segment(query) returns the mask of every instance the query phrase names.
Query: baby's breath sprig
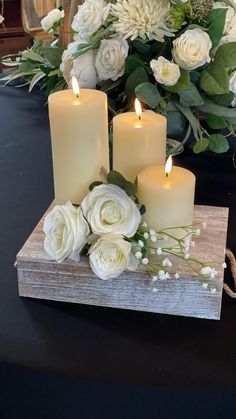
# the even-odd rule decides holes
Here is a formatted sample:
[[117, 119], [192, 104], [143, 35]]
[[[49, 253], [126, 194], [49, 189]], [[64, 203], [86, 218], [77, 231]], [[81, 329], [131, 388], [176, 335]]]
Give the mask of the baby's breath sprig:
[[[174, 270], [173, 261], [175, 257], [182, 259], [184, 263], [188, 265], [191, 270], [198, 276], [203, 288], [208, 289], [214, 293], [217, 289], [209, 288], [208, 279], [213, 279], [217, 276], [216, 263], [212, 262], [210, 267], [210, 262], [204, 262], [195, 258], [191, 257], [191, 248], [195, 248], [195, 240], [193, 240], [194, 236], [198, 236], [202, 233], [200, 228], [195, 229], [190, 225], [182, 226], [175, 228], [173, 227], [159, 230], [149, 229], [145, 221], [132, 239], [132, 245], [133, 253], [140, 264], [150, 275], [152, 279], [152, 284], [156, 286], [152, 290], [157, 293], [156, 282], [159, 280], [166, 280], [172, 277], [176, 279], [180, 279], [180, 274]], [[165, 246], [165, 241], [171, 239], [173, 244]], [[172, 232], [177, 230], [181, 233], [180, 237]], [[206, 228], [206, 224], [204, 221], [202, 228]], [[221, 267], [226, 268], [225, 263]]]

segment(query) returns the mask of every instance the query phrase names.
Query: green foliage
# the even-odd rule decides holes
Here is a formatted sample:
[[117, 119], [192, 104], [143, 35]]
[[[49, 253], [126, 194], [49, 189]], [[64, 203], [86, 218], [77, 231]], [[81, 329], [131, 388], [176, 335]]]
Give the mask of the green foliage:
[[185, 130], [187, 123], [185, 116], [180, 112], [177, 109], [173, 111], [168, 111], [166, 117], [167, 115], [167, 135], [171, 138], [172, 136], [181, 135]]
[[58, 68], [60, 67], [62, 54], [64, 50], [61, 48], [55, 47], [57, 48], [46, 47], [48, 48], [43, 48], [43, 52], [44, 56], [52, 66]]
[[198, 91], [198, 90], [192, 82], [188, 90], [184, 90], [179, 92], [180, 102], [181, 105], [186, 106], [199, 106], [203, 104], [204, 102], [203, 98], [201, 96]]
[[213, 114], [207, 114], [206, 117], [206, 121], [208, 126], [212, 129], [223, 129], [227, 127], [227, 125], [224, 119], [223, 118]]
[[194, 153], [198, 154], [207, 150], [209, 145], [209, 138], [204, 137], [199, 139], [198, 139], [194, 145], [193, 149]]
[[223, 35], [224, 29], [227, 10], [226, 8], [216, 8], [218, 9], [213, 9], [205, 18], [204, 20], [205, 24], [204, 26], [208, 29], [207, 32], [212, 42], [212, 47], [214, 48], [218, 45], [220, 40]]
[[131, 101], [134, 98], [135, 94], [135, 90], [136, 88], [140, 83], [148, 81], [148, 77], [147, 73], [143, 67], [138, 67], [130, 74], [126, 81], [125, 86], [125, 91], [129, 100]]
[[139, 67], [145, 67], [145, 64], [143, 60], [140, 56], [136, 54], [132, 54], [127, 57], [125, 63], [125, 76], [127, 77], [135, 70]]
[[229, 147], [228, 141], [226, 139], [223, 135], [219, 134], [212, 134], [209, 138], [209, 149], [214, 152], [220, 154], [218, 153], [223, 153], [228, 151]]
[[181, 69], [181, 75], [177, 83], [173, 86], [168, 86], [162, 85], [163, 88], [169, 92], [175, 93], [179, 93], [179, 92], [188, 90], [190, 87], [190, 76], [188, 71]]
[[152, 83], [148, 82], [146, 82], [139, 84], [135, 89], [135, 95], [143, 102], [151, 108], [157, 108], [162, 99], [162, 98], [158, 90]]
[[110, 185], [111, 184], [118, 186], [124, 190], [127, 194], [129, 196], [135, 196], [137, 192], [137, 186], [136, 184], [126, 180], [118, 171], [113, 170], [109, 172], [107, 176], [107, 181]]

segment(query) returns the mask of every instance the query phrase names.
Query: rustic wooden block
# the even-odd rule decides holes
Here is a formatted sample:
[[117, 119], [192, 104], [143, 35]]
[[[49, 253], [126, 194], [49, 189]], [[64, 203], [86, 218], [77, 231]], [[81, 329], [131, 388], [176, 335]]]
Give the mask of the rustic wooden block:
[[[175, 268], [180, 274], [180, 278], [161, 281], [157, 283], [158, 292], [152, 292], [153, 286], [150, 276], [145, 272], [126, 272], [118, 278], [106, 281], [102, 281], [93, 274], [89, 266], [87, 258], [83, 257], [79, 264], [68, 260], [60, 264], [50, 260], [43, 247], [44, 235], [42, 227], [44, 218], [43, 217], [17, 256], [17, 263], [19, 295], [25, 297], [69, 302], [108, 307], [195, 317], [213, 319], [220, 319], [223, 284], [223, 268], [218, 269], [218, 277], [210, 281], [210, 286], [216, 288], [215, 293], [202, 288], [201, 283], [185, 264], [177, 258], [173, 261]], [[207, 222], [207, 227], [202, 231], [202, 235], [196, 237], [196, 247], [192, 249], [191, 256], [206, 261], [217, 261], [221, 265], [224, 261], [224, 253], [225, 249], [228, 219], [228, 208], [195, 206], [194, 215], [194, 228], [202, 228], [202, 223]]]

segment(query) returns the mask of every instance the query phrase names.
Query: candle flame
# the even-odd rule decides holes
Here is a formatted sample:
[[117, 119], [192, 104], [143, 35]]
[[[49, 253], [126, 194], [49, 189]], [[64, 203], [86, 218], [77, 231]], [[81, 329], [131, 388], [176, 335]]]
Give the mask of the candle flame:
[[136, 113], [139, 118], [140, 119], [141, 119], [142, 111], [142, 109], [140, 101], [136, 98], [135, 101], [135, 109]]
[[75, 76], [72, 76], [72, 86], [74, 94], [78, 97], [79, 97], [80, 90], [78, 81], [77, 80]]
[[167, 178], [169, 174], [170, 174], [172, 166], [172, 158], [173, 157], [169, 156], [166, 162], [165, 169], [166, 176]]

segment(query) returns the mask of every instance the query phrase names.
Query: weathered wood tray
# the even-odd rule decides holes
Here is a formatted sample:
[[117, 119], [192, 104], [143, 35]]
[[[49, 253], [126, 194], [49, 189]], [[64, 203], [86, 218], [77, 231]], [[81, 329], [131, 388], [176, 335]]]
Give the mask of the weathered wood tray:
[[153, 286], [150, 276], [144, 272], [126, 272], [118, 278], [106, 281], [99, 280], [92, 272], [89, 266], [87, 258], [83, 257], [79, 264], [71, 261], [66, 261], [60, 264], [50, 260], [43, 247], [44, 235], [42, 227], [44, 216], [41, 220], [17, 256], [17, 263], [19, 295], [24, 297], [77, 303], [100, 306], [152, 312], [212, 319], [220, 319], [223, 284], [223, 271], [221, 265], [224, 261], [228, 220], [228, 208], [195, 206], [194, 215], [194, 228], [201, 228], [205, 221], [208, 225], [196, 239], [196, 247], [192, 249], [191, 256], [202, 260], [219, 262], [218, 278], [211, 280], [209, 285], [217, 290], [213, 293], [208, 289], [203, 289], [197, 277], [192, 274], [182, 261], [174, 260], [175, 269], [180, 273], [180, 278], [161, 281], [157, 283], [158, 292], [153, 292]]

